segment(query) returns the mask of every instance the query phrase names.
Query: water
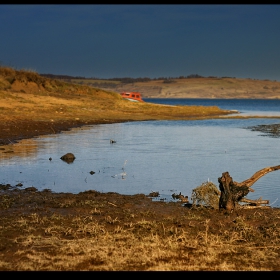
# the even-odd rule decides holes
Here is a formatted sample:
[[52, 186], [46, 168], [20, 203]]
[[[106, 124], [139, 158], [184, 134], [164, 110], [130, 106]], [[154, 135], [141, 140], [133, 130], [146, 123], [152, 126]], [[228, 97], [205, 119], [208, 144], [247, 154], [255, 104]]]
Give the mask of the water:
[[[47, 188], [55, 192], [66, 192], [77, 193], [91, 189], [103, 192], [115, 192], [123, 194], [134, 194], [141, 193], [148, 194], [153, 191], [158, 191], [161, 198], [169, 199], [174, 192], [190, 196], [193, 189], [205, 182], [212, 181], [218, 188], [218, 179], [225, 170], [229, 172], [234, 181], [241, 182], [249, 178], [257, 171], [265, 167], [279, 165], [279, 157], [280, 151], [279, 138], [263, 137], [260, 132], [250, 130], [245, 127], [261, 124], [271, 124], [280, 123], [280, 119], [270, 117], [257, 119], [221, 119], [189, 121], [153, 121], [106, 124], [82, 127], [56, 135], [47, 136], [24, 140], [19, 143], [7, 146], [13, 153], [4, 153], [0, 151], [0, 164], [1, 168], [0, 183], [15, 185], [22, 182], [24, 188], [33, 186], [40, 190]], [[238, 110], [243, 115], [249, 115], [280, 116], [280, 100], [229, 100], [177, 99], [148, 99], [147, 102], [163, 103], [168, 104], [218, 106], [223, 109]], [[256, 191], [248, 194], [246, 198], [255, 199], [260, 197], [270, 200], [270, 204], [275, 207], [280, 207], [280, 170], [266, 174], [251, 187]], [[68, 164], [59, 158], [67, 152], [72, 152], [77, 157], [72, 164]], [[116, 143], [111, 144], [109, 139], [115, 139]], [[91, 171], [95, 172], [92, 176]]]
[[176, 105], [192, 105], [213, 106], [217, 106], [222, 109], [231, 110], [237, 110], [245, 116], [251, 115], [270, 116], [280, 116], [280, 100], [262, 99], [180, 99], [182, 98], [174, 99], [168, 99], [164, 98], [158, 99], [150, 99], [143, 99], [144, 101], [154, 103]]

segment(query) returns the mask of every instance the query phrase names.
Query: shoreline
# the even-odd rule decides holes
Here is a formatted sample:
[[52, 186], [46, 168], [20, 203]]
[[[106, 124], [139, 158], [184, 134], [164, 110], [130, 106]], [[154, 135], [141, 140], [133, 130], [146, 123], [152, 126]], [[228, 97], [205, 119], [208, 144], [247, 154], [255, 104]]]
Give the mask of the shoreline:
[[[0, 139], [0, 147], [6, 145], [16, 143], [24, 139], [30, 139], [34, 137], [46, 135], [51, 135], [60, 133], [63, 131], [68, 131], [72, 129], [88, 125], [110, 124], [140, 121], [149, 121], [150, 119], [106, 119], [85, 120], [75, 119], [77, 120], [70, 119], [50, 121], [42, 120], [38, 121], [36, 120], [16, 119], [11, 120], [5, 120], [0, 123], [1, 138]], [[230, 110], [230, 113], [216, 116], [208, 116], [194, 117], [184, 118], [184, 120], [205, 119], [217, 119], [219, 118], [238, 119], [259, 118], [280, 119], [280, 116], [239, 116], [240, 112], [237, 110]], [[178, 119], [167, 119], [171, 121]], [[150, 120], [160, 120], [158, 119], [152, 119]]]
[[0, 271], [143, 271], [250, 271], [268, 271], [279, 270], [279, 240], [280, 208], [259, 209], [238, 209], [229, 215], [215, 209], [188, 205], [183, 206], [181, 202], [171, 202], [153, 201], [143, 194], [129, 195], [121, 195], [117, 193], [103, 193], [93, 190], [82, 192], [77, 194], [67, 193], [54, 193], [48, 190], [38, 191], [34, 188], [21, 189], [11, 188], [3, 191], [0, 186], [0, 208], [1, 212], [0, 223]]
[[52, 121], [48, 121], [19, 120], [15, 121], [8, 121], [0, 123], [1, 138], [0, 139], [0, 146], [2, 146], [17, 143], [21, 140], [25, 139], [29, 139], [40, 136], [47, 135], [51, 135], [58, 134], [64, 131], [68, 131], [74, 128], [83, 127], [81, 126], [89, 125], [110, 124], [123, 122], [134, 121], [132, 120], [121, 121], [113, 120], [96, 120], [90, 121], [70, 120]]

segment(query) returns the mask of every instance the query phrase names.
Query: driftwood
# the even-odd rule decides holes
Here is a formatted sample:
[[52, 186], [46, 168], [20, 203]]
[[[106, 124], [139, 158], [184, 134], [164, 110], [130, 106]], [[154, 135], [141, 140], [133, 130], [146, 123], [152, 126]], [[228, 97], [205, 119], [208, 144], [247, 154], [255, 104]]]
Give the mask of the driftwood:
[[263, 200], [260, 198], [257, 200], [253, 200], [245, 198], [243, 198], [239, 201], [242, 202], [247, 203], [249, 207], [250, 206], [261, 206], [263, 204], [269, 204], [269, 200]]
[[219, 210], [224, 209], [228, 212], [233, 212], [238, 202], [242, 202], [249, 203], [249, 207], [259, 207], [263, 204], [269, 204], [269, 201], [260, 199], [256, 200], [251, 200], [244, 198], [250, 191], [253, 192], [255, 191], [251, 187], [256, 181], [268, 173], [276, 170], [280, 169], [280, 165], [276, 166], [268, 167], [262, 169], [258, 171], [250, 178], [242, 182], [234, 182], [228, 172], [222, 173], [222, 177], [218, 177], [219, 186], [220, 192], [221, 190], [219, 201]]

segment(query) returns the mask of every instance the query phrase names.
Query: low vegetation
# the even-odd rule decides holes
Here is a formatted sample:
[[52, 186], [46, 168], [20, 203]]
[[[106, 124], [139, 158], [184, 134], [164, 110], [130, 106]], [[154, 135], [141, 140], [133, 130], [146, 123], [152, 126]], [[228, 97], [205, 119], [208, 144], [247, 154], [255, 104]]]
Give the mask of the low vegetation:
[[183, 204], [179, 201], [170, 202], [154, 201], [144, 195], [120, 195], [116, 193], [100, 193], [93, 190], [77, 194], [63, 193], [53, 193], [48, 190], [39, 192], [35, 188], [26, 190], [3, 185], [0, 197], [0, 270], [35, 271], [57, 270], [62, 271], [78, 270], [111, 271], [206, 271], [246, 271], [279, 270], [280, 266], [279, 256], [280, 250], [280, 209], [239, 209], [231, 215], [226, 215], [214, 208], [200, 205]]

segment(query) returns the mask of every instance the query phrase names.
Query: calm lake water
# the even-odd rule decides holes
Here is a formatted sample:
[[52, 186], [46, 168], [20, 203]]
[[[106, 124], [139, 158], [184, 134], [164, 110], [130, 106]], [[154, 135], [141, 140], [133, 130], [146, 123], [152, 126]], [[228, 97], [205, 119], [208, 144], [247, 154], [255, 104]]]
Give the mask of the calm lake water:
[[[115, 192], [123, 194], [134, 194], [141, 193], [148, 194], [153, 191], [158, 191], [161, 199], [170, 199], [173, 193], [181, 193], [190, 197], [193, 189], [205, 182], [211, 181], [218, 187], [218, 179], [225, 170], [229, 172], [234, 181], [241, 182], [249, 178], [257, 171], [265, 167], [279, 165], [280, 145], [280, 139], [262, 135], [262, 133], [248, 129], [247, 127], [262, 124], [279, 124], [280, 120], [272, 116], [280, 116], [280, 100], [249, 100], [185, 99], [145, 99], [146, 102], [166, 104], [217, 106], [223, 109], [238, 110], [241, 115], [259, 115], [268, 116], [272, 118], [246, 119], [221, 119], [190, 121], [156, 121], [134, 122], [88, 126], [71, 130], [60, 134], [25, 140], [13, 145], [7, 145], [11, 152], [7, 154], [0, 150], [0, 164], [1, 168], [0, 183], [15, 185], [19, 183], [23, 184], [22, 188], [33, 186], [40, 190], [48, 188], [55, 192], [66, 192], [77, 193], [87, 190], [96, 190], [102, 192]], [[247, 198], [256, 199], [260, 197], [270, 200], [270, 206], [279, 207], [280, 203], [280, 170], [267, 174], [258, 180], [252, 187], [256, 192], [247, 194]], [[73, 163], [68, 164], [59, 158], [67, 152], [72, 152], [77, 157]], [[114, 139], [116, 143], [111, 144], [109, 139]], [[95, 172], [92, 176], [91, 171]]]

